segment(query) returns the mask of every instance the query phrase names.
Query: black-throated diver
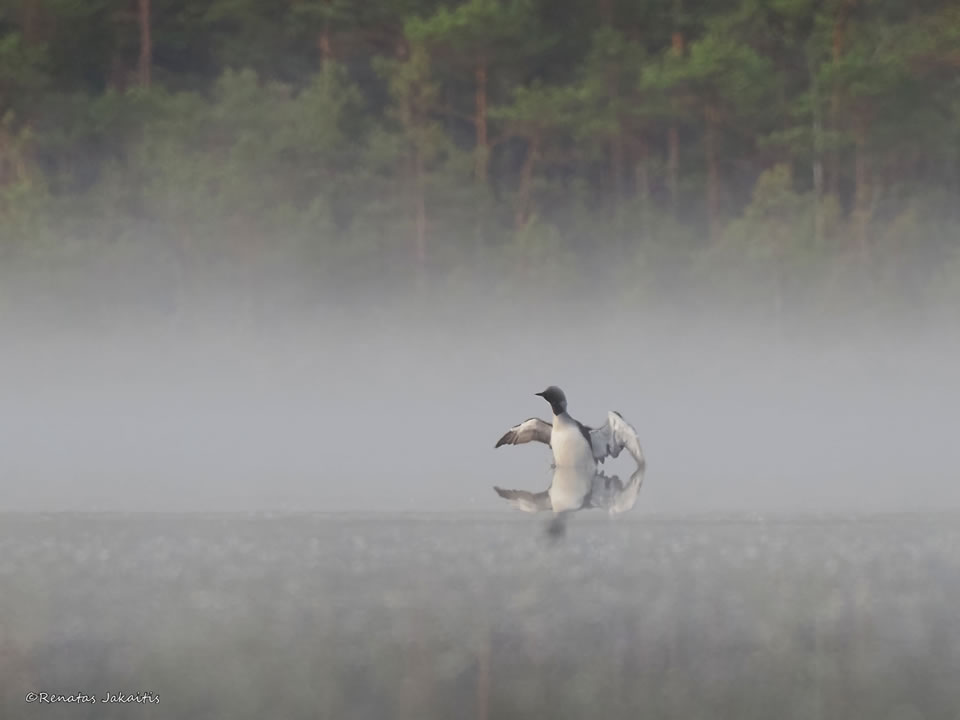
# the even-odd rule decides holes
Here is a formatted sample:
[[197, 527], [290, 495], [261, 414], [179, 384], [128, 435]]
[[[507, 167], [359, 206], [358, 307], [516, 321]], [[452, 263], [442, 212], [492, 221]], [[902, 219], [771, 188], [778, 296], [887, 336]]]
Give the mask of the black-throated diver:
[[609, 457], [616, 458], [624, 448], [632, 455], [640, 469], [645, 468], [645, 460], [636, 431], [618, 412], [610, 411], [605, 424], [597, 428], [590, 428], [568, 415], [566, 396], [558, 386], [551, 386], [536, 395], [544, 398], [551, 406], [554, 415], [552, 424], [538, 418], [531, 418], [511, 428], [497, 441], [495, 448], [507, 444], [515, 445], [536, 441], [545, 443], [551, 447], [555, 466], [594, 467]]

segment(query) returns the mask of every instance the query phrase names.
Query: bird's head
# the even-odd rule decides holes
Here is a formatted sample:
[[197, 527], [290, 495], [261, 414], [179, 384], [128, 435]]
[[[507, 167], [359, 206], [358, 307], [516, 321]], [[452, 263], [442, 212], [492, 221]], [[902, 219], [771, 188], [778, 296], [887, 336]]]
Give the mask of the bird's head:
[[554, 414], [559, 415], [566, 411], [567, 401], [563, 392], [559, 387], [551, 385], [545, 390], [535, 394], [545, 399], [550, 404]]

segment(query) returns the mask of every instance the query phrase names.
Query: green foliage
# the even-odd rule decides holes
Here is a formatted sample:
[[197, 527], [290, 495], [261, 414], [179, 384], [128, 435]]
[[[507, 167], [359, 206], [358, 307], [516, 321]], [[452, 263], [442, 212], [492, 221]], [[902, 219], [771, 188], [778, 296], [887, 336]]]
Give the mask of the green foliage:
[[19, 33], [10, 33], [6, 35], [0, 34], [0, 114], [18, 103], [25, 104], [30, 98], [30, 94], [42, 89], [47, 83], [48, 78], [45, 71], [46, 55], [43, 48], [31, 47], [26, 44]]
[[508, 133], [523, 136], [545, 131], [563, 132], [573, 129], [577, 106], [583, 93], [574, 87], [550, 87], [537, 82], [529, 86], [515, 87], [511, 103], [491, 110], [491, 117], [502, 122], [508, 128]]
[[[787, 301], [802, 302], [810, 299], [802, 297], [811, 290], [811, 264], [824, 257], [826, 249], [813, 247], [813, 219], [814, 207], [812, 195], [794, 192], [790, 166], [781, 164], [762, 174], [756, 183], [751, 202], [740, 217], [729, 224], [720, 242], [702, 256], [706, 275], [727, 284], [725, 294], [759, 309], [765, 306], [778, 313]], [[715, 272], [718, 266], [723, 266], [723, 273]]]
[[440, 294], [486, 287], [489, 274], [504, 293], [533, 284], [609, 282], [626, 300], [672, 303], [696, 289], [780, 315], [828, 308], [841, 295], [880, 308], [880, 297], [902, 302], [945, 302], [956, 283], [959, 218], [951, 200], [960, 189], [960, 13], [946, 0], [919, 3], [865, 2], [846, 15], [843, 3], [812, 0], [727, 0], [723, 2], [549, 3], [538, 0], [378, 0], [360, 4], [337, 0], [153, 0], [153, 87], [132, 87], [140, 47], [136, 9], [110, 0], [0, 4], [0, 200], [0, 253], [12, 273], [30, 247], [30, 268], [69, 260], [80, 276], [93, 264], [162, 257], [178, 304], [218, 278], [250, 277], [256, 267], [295, 266], [322, 293], [345, 293], [370, 281], [394, 288], [412, 287], [414, 273]]
[[470, 64], [482, 55], [492, 62], [500, 61], [504, 52], [514, 54], [532, 40], [538, 40], [530, 35], [535, 29], [535, 15], [533, 2], [529, 0], [467, 0], [451, 8], [441, 5], [433, 15], [426, 18], [414, 17], [405, 22], [405, 33], [412, 41], [433, 45], [444, 46], [453, 55], [467, 58]]

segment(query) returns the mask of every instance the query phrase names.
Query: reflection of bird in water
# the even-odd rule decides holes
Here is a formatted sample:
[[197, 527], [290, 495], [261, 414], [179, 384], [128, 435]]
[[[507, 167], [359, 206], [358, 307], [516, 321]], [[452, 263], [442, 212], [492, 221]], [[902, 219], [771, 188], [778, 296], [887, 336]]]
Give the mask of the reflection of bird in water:
[[563, 391], [555, 386], [549, 386], [545, 391], [535, 394], [542, 397], [551, 405], [554, 415], [552, 424], [536, 418], [531, 418], [511, 428], [500, 438], [495, 447], [507, 444], [517, 445], [534, 441], [542, 442], [551, 446], [555, 467], [572, 466], [594, 468], [608, 457], [616, 458], [624, 448], [632, 455], [640, 469], [645, 468], [645, 460], [636, 431], [619, 413], [610, 411], [605, 424], [597, 428], [589, 428], [567, 414], [567, 402]]
[[604, 509], [612, 516], [633, 509], [644, 479], [644, 468], [638, 467], [625, 485], [618, 476], [608, 476], [603, 473], [573, 466], [560, 466], [555, 468], [551, 484], [546, 490], [535, 493], [523, 490], [494, 488], [498, 495], [507, 500], [517, 509], [531, 513], [553, 510], [554, 516], [547, 530], [552, 536], [563, 535], [567, 515], [572, 512], [589, 509]]

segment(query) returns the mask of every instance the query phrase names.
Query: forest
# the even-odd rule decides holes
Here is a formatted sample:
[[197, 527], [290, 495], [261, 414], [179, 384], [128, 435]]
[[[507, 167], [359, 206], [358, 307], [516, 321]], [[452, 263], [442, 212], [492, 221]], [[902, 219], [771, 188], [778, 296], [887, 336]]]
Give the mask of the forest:
[[419, 298], [434, 303], [548, 294], [557, 287], [635, 307], [723, 308], [775, 320], [834, 318], [848, 311], [918, 323], [959, 316], [960, 286], [960, 6], [950, 0], [28, 0], [0, 0], [0, 314], [29, 311], [36, 318], [62, 318], [72, 310], [94, 319], [136, 313], [162, 321], [213, 306], [241, 315], [262, 309], [386, 305]]

